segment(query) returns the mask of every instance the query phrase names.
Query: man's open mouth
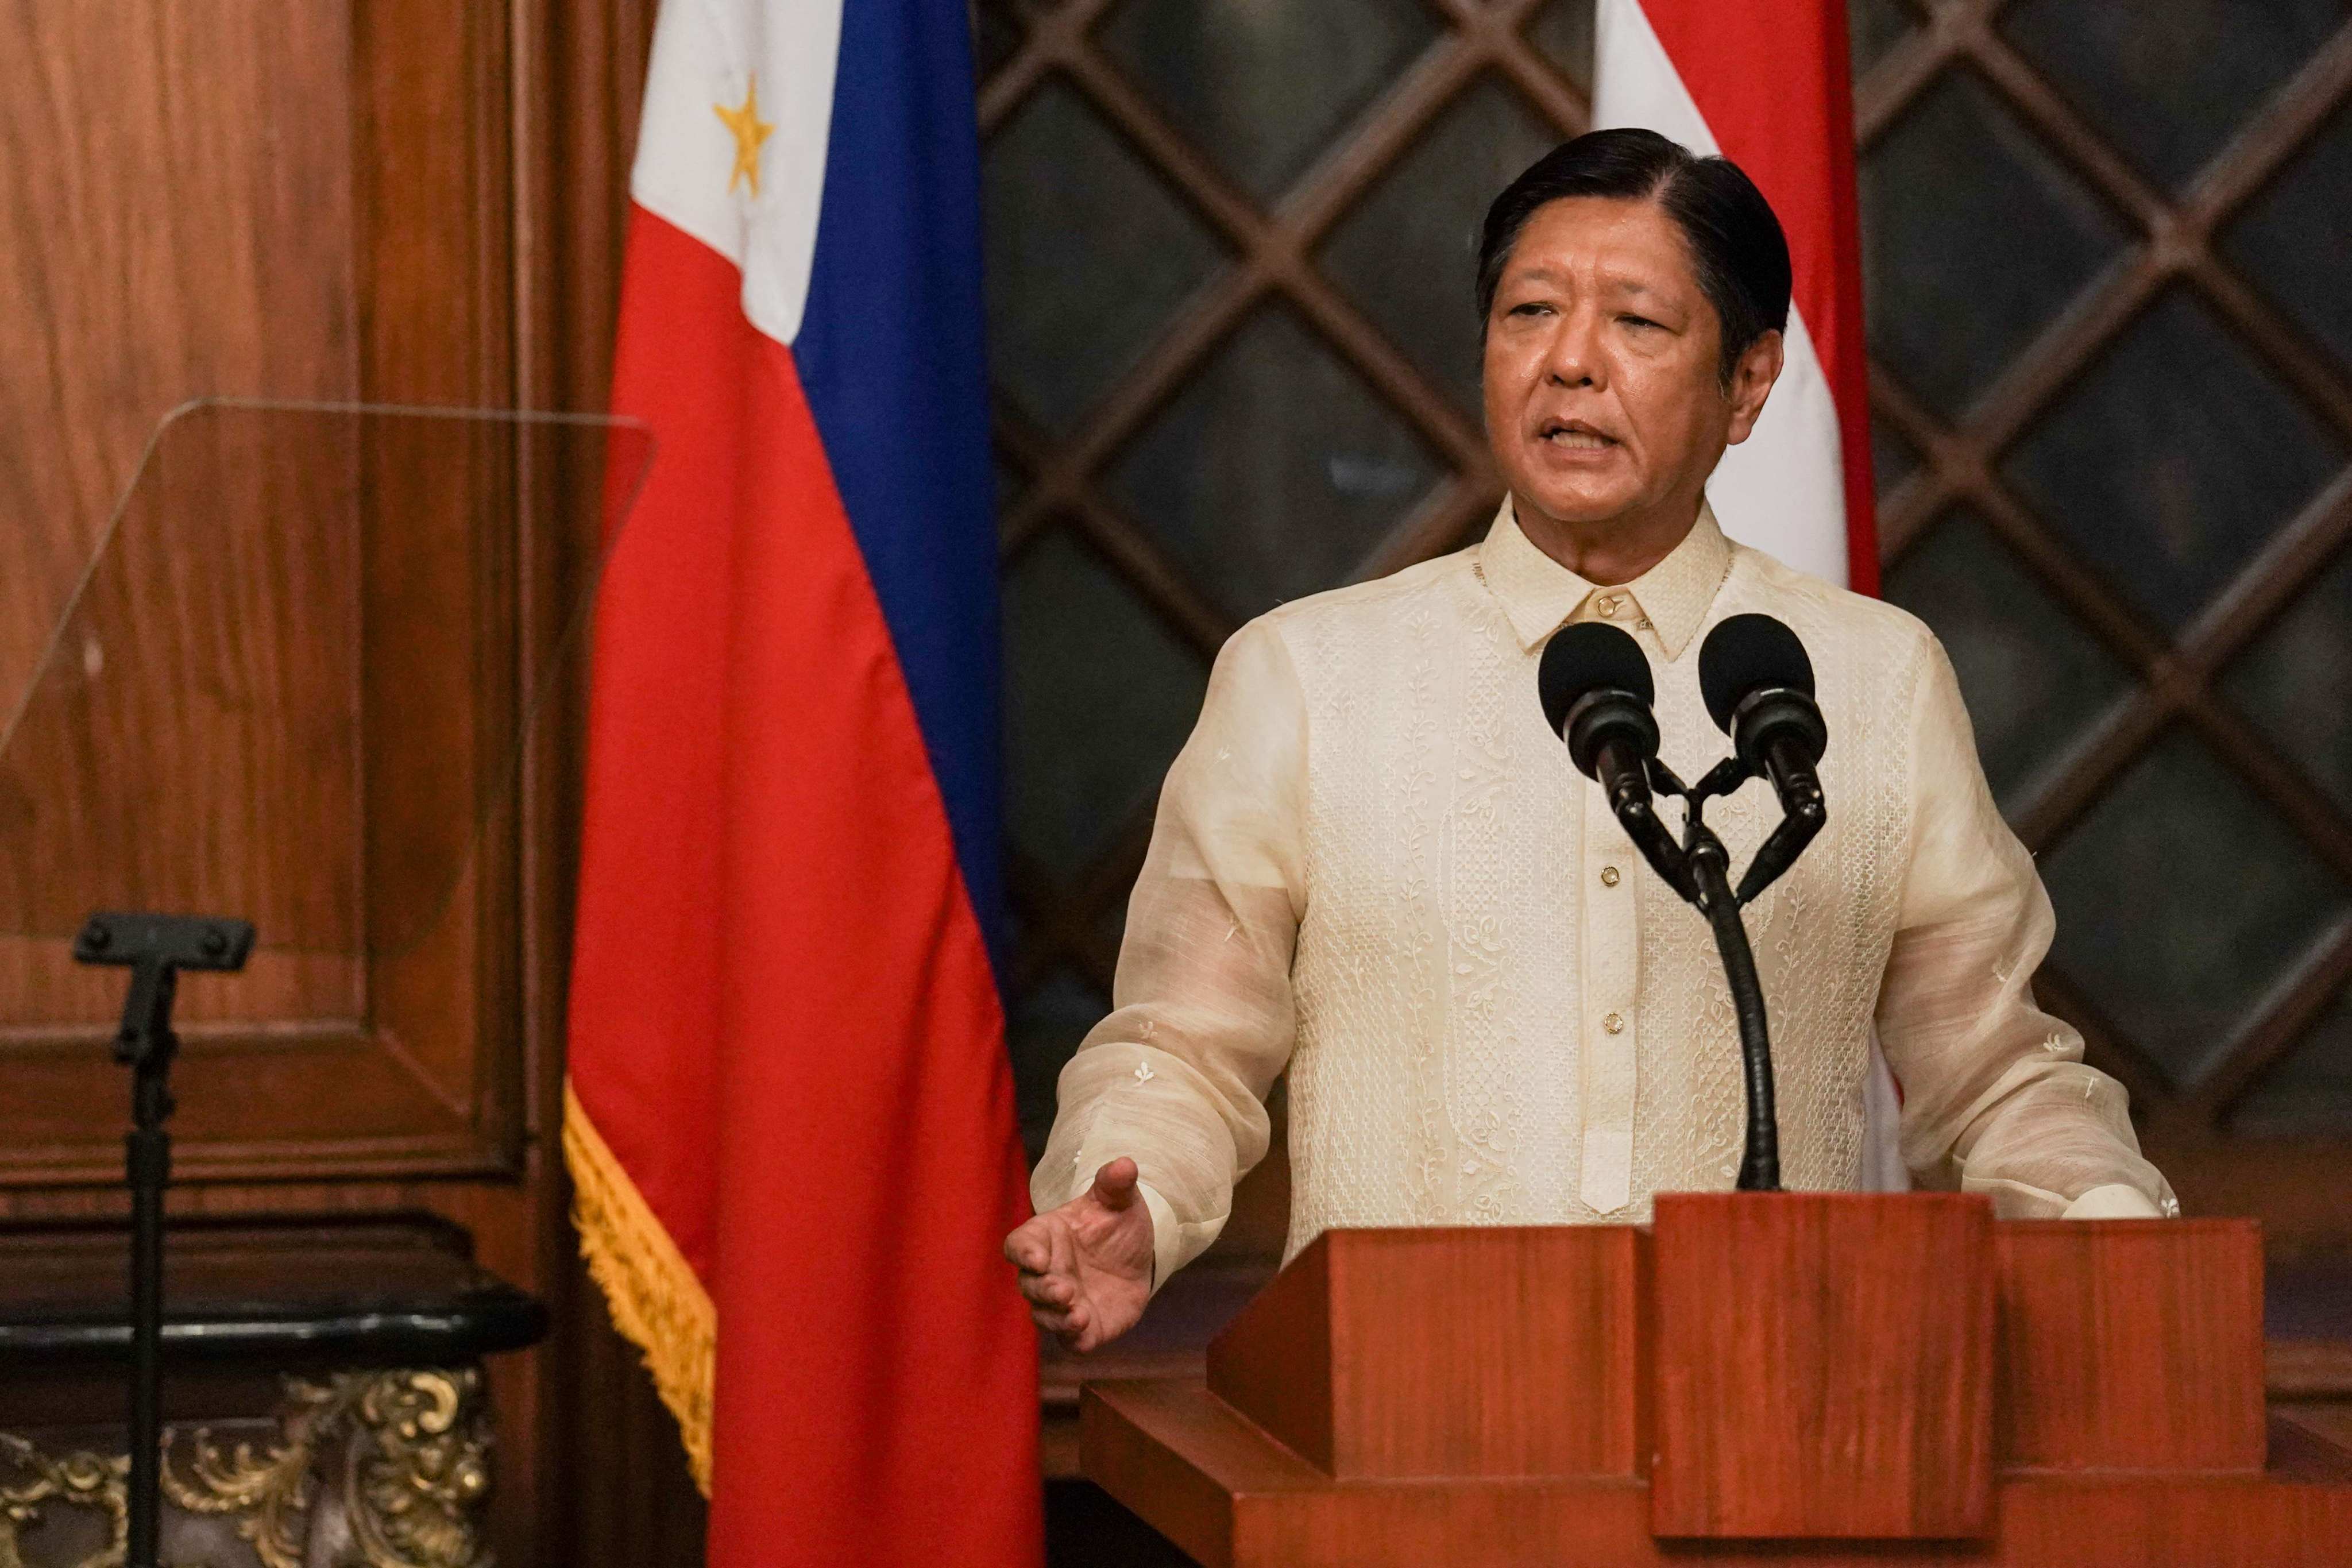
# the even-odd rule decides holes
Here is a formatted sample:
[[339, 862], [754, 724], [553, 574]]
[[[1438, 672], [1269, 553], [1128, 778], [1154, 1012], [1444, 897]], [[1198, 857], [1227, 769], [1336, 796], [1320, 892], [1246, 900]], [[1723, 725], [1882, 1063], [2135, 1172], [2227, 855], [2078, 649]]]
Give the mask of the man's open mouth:
[[1538, 438], [1556, 446], [1570, 449], [1600, 449], [1618, 445], [1615, 438], [1580, 421], [1546, 421], [1539, 428]]

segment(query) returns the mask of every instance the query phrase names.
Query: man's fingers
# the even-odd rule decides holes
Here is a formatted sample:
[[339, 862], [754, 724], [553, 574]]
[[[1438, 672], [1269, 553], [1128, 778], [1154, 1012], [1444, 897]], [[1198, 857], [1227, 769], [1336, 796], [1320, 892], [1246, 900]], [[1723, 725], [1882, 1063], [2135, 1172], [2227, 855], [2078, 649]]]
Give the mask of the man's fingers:
[[1049, 1226], [1047, 1236], [1049, 1245], [1045, 1273], [1076, 1276], [1078, 1259], [1077, 1247], [1072, 1224], [1066, 1217]]
[[1107, 1337], [1100, 1331], [1091, 1316], [1082, 1320], [1074, 1314], [1067, 1327], [1057, 1335], [1066, 1348], [1076, 1353], [1085, 1354], [1092, 1352], [1105, 1343]]
[[1024, 1299], [1036, 1306], [1064, 1310], [1075, 1301], [1076, 1294], [1075, 1284], [1065, 1277], [1046, 1274], [1023, 1274], [1019, 1279], [1018, 1287]]
[[1115, 1209], [1124, 1209], [1136, 1201], [1139, 1169], [1131, 1158], [1120, 1157], [1104, 1165], [1097, 1171], [1092, 1188], [1092, 1195], [1106, 1206]]
[[1066, 1346], [1074, 1350], [1088, 1350], [1094, 1347], [1087, 1338], [1088, 1331], [1092, 1325], [1092, 1316], [1086, 1307], [1078, 1306], [1063, 1314], [1062, 1326], [1056, 1331]]
[[1044, 1272], [1050, 1261], [1051, 1247], [1044, 1226], [1034, 1219], [1018, 1227], [1007, 1237], [1003, 1248], [1004, 1256], [1019, 1268], [1034, 1273]]

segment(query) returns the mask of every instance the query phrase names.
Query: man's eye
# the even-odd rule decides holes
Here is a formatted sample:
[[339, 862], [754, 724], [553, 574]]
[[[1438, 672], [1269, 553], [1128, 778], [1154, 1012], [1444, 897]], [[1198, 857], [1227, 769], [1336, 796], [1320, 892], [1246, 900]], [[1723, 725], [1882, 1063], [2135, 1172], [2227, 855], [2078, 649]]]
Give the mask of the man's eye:
[[1523, 316], [1548, 313], [1549, 307], [1541, 301], [1529, 301], [1514, 307], [1508, 314], [1515, 316]]
[[1624, 314], [1620, 317], [1622, 322], [1630, 326], [1644, 328], [1655, 328], [1660, 324], [1649, 319], [1631, 314]]

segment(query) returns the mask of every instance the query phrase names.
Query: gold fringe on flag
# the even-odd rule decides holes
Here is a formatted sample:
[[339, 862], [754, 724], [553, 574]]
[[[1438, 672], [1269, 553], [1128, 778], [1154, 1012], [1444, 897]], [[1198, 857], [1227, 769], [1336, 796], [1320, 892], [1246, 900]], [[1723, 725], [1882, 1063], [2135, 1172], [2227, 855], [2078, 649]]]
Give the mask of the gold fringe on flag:
[[712, 1397], [716, 1337], [715, 1308], [707, 1290], [596, 1130], [566, 1080], [562, 1138], [565, 1156], [575, 1188], [574, 1216], [587, 1268], [606, 1299], [615, 1327], [643, 1352], [661, 1398], [677, 1421], [692, 1475], [706, 1498], [710, 1493]]

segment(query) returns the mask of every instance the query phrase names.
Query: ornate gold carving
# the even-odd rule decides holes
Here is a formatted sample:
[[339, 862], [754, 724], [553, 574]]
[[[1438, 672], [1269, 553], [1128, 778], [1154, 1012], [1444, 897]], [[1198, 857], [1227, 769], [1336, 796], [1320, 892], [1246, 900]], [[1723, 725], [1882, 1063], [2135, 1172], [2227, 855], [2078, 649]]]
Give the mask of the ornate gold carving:
[[264, 1568], [301, 1568], [307, 1516], [315, 1490], [311, 1469], [316, 1441], [321, 1435], [319, 1415], [334, 1401], [331, 1391], [289, 1378], [287, 1402], [278, 1417], [285, 1442], [257, 1458], [250, 1444], [241, 1442], [225, 1455], [207, 1427], [197, 1427], [190, 1443], [189, 1479], [175, 1474], [172, 1460], [175, 1435], [167, 1432], [161, 1481], [165, 1499], [188, 1512], [211, 1516], [237, 1515], [237, 1532], [252, 1545]]
[[479, 1543], [473, 1517], [488, 1492], [488, 1436], [478, 1412], [478, 1373], [389, 1373], [366, 1384], [358, 1405], [369, 1441], [353, 1446], [347, 1466], [346, 1494], [352, 1533], [370, 1568], [488, 1568], [492, 1557]]
[[236, 1527], [266, 1568], [301, 1568], [310, 1511], [330, 1476], [348, 1525], [356, 1560], [370, 1568], [490, 1568], [492, 1556], [481, 1544], [474, 1516], [488, 1492], [488, 1438], [478, 1372], [466, 1370], [339, 1373], [324, 1384], [289, 1378], [279, 1419], [283, 1441], [260, 1455], [244, 1442], [226, 1451], [202, 1427], [193, 1434], [185, 1476], [176, 1470], [168, 1440], [163, 1488], [171, 1502], [193, 1513], [236, 1517]]
[[[161, 1483], [167, 1501], [192, 1514], [231, 1518], [265, 1568], [302, 1568], [314, 1509], [329, 1487], [349, 1531], [350, 1550], [337, 1563], [367, 1568], [492, 1568], [492, 1555], [482, 1545], [476, 1517], [489, 1490], [488, 1422], [478, 1371], [467, 1370], [341, 1373], [320, 1384], [289, 1377], [278, 1420], [279, 1440], [257, 1453], [250, 1441], [226, 1447], [201, 1426], [184, 1442], [166, 1432]], [[23, 1437], [0, 1432], [0, 1568], [26, 1568], [18, 1541], [51, 1504], [104, 1512], [109, 1543], [75, 1568], [123, 1568], [127, 1542], [127, 1459], [83, 1452], [52, 1458]]]
[[0, 1464], [7, 1474], [25, 1479], [16, 1485], [0, 1484], [0, 1568], [26, 1568], [19, 1548], [19, 1531], [40, 1522], [47, 1504], [54, 1503], [108, 1514], [108, 1545], [84, 1559], [78, 1568], [121, 1568], [127, 1551], [127, 1458], [108, 1458], [84, 1451], [52, 1459], [22, 1437], [0, 1432]]

